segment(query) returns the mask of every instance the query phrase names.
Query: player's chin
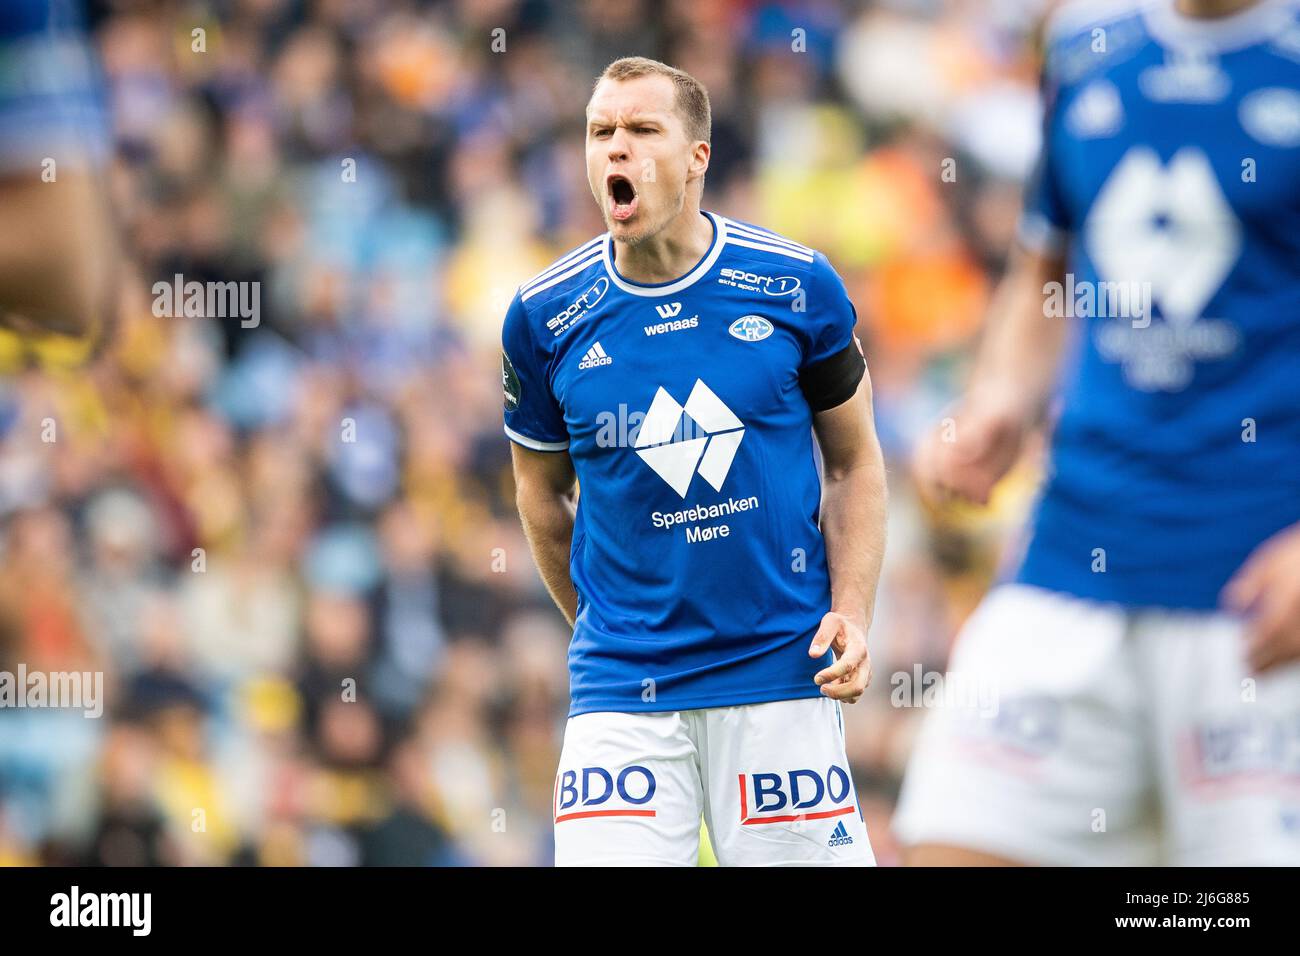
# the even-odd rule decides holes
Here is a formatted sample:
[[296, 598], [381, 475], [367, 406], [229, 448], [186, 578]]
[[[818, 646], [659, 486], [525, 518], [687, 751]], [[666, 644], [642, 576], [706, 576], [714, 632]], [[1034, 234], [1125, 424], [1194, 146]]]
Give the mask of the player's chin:
[[633, 245], [643, 240], [648, 233], [641, 221], [617, 220], [607, 216], [606, 222], [611, 237], [617, 241]]

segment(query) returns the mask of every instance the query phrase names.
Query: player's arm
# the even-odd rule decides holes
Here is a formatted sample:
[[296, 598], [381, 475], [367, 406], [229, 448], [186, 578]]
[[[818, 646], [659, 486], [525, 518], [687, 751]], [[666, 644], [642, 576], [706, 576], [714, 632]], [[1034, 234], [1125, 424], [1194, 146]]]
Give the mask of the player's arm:
[[568, 570], [575, 515], [575, 471], [568, 451], [569, 439], [563, 413], [549, 383], [550, 356], [533, 335], [534, 322], [517, 293], [507, 312], [502, 331], [502, 376], [505, 430], [510, 438], [517, 507], [536, 565], [552, 598], [572, 626], [577, 616], [577, 595]]
[[1027, 188], [1018, 239], [1011, 251], [1006, 272], [997, 287], [989, 309], [970, 378], [955, 410], [916, 446], [915, 471], [921, 493], [944, 500], [951, 495], [985, 505], [995, 485], [1019, 459], [1026, 434], [1043, 420], [1053, 391], [1066, 334], [1066, 322], [1045, 313], [1045, 284], [1062, 281], [1070, 236], [1078, 229], [1075, 214], [1059, 179], [1054, 154], [1058, 146], [1056, 104], [1059, 99], [1058, 81], [1049, 51], [1044, 68], [1042, 90], [1044, 109], [1042, 149]]
[[996, 289], [968, 385], [953, 414], [919, 443], [915, 461], [916, 476], [923, 491], [941, 499], [952, 496], [986, 504], [993, 487], [1017, 461], [1027, 432], [1041, 422], [1052, 394], [1066, 334], [1065, 320], [1047, 315], [1044, 306], [1044, 285], [1064, 280], [1064, 259], [1061, 251], [1034, 251], [1017, 243], [1006, 273]]
[[568, 452], [534, 452], [512, 442], [511, 447], [517, 506], [535, 563], [550, 594], [570, 625], [575, 623], [577, 612], [577, 595], [570, 576], [569, 565], [576, 502], [574, 469]]
[[874, 612], [875, 593], [883, 556], [885, 527], [885, 475], [883, 458], [875, 432], [869, 378], [862, 349], [854, 334], [857, 316], [843, 283], [824, 256], [816, 255], [809, 273], [808, 318], [803, 360], [799, 370], [799, 387], [812, 412], [813, 429], [823, 460], [821, 527], [826, 547], [831, 590], [831, 609], [825, 614], [809, 648], [810, 657], [819, 658], [830, 648], [835, 652], [835, 662], [814, 676], [824, 696], [852, 703], [864, 692], [872, 674], [865, 636]]
[[814, 415], [814, 430], [822, 454], [824, 470], [821, 526], [826, 545], [832, 595], [831, 611], [826, 615], [810, 649], [810, 656], [821, 656], [829, 646], [836, 650], [836, 662], [815, 676], [826, 696], [854, 703], [870, 682], [871, 668], [865, 637], [873, 617], [876, 592], [884, 554], [886, 518], [886, 476], [883, 457], [874, 426], [870, 378], [864, 367], [855, 392], [847, 401]]
[[0, 154], [0, 326], [24, 334], [57, 333], [102, 342], [116, 313], [121, 245], [111, 209], [106, 162], [112, 137], [104, 113], [106, 95], [80, 5], [48, 0], [27, 0], [13, 17], [0, 15], [0, 61], [0, 110], [5, 114], [5, 131], [15, 133]]
[[25, 334], [52, 332], [76, 336], [91, 334], [102, 337], [111, 325], [115, 309], [119, 263], [108, 204], [97, 174], [70, 168], [59, 172], [57, 181], [48, 184], [37, 178], [0, 178], [0, 210], [5, 228], [0, 231], [0, 325]]

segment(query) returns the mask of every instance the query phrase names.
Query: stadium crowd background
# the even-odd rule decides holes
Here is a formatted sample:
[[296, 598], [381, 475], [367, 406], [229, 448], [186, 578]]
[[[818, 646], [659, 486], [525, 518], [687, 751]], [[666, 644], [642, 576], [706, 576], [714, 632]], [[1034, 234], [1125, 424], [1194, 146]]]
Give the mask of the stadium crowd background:
[[[827, 252], [857, 302], [891, 480], [890, 548], [871, 640], [875, 679], [867, 698], [845, 711], [851, 760], [878, 859], [896, 862], [888, 817], [919, 715], [905, 680], [943, 667], [955, 629], [993, 577], [1034, 488], [1035, 468], [1027, 464], [988, 511], [929, 511], [913, 496], [906, 466], [912, 441], [949, 403], [1015, 227], [1021, 187], [1038, 143], [1038, 34], [1046, 2], [933, 0], [831, 3], [611, 0], [596, 2], [284, 0], [173, 3], [117, 1], [92, 6], [90, 28], [104, 65], [115, 147], [108, 180], [133, 265], [115, 341], [92, 367], [65, 360], [59, 348], [0, 339], [0, 669], [103, 671], [107, 712], [98, 721], [64, 710], [0, 710], [0, 863], [547, 864], [552, 788], [567, 699], [566, 628], [541, 587], [513, 508], [508, 445], [502, 433], [498, 330], [515, 286], [603, 228], [584, 177], [582, 112], [594, 75], [620, 54], [654, 55], [694, 73], [711, 91], [715, 128], [705, 207], [767, 226]], [[154, 315], [151, 284], [185, 280], [260, 282], [260, 324]]]

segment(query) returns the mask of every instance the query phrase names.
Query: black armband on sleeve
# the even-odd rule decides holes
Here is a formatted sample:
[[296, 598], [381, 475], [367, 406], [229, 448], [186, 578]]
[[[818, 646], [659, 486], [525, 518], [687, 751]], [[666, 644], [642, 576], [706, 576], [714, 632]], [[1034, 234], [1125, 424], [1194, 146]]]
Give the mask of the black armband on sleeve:
[[814, 414], [841, 405], [853, 396], [865, 373], [866, 367], [864, 358], [855, 341], [850, 343], [845, 348], [831, 356], [803, 370], [799, 375], [799, 386]]

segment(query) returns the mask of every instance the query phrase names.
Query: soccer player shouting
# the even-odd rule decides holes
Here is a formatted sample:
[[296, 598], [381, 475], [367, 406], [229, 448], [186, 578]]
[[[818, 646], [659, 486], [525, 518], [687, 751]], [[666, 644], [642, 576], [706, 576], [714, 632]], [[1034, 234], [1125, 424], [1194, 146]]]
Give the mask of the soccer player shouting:
[[[1150, 0], [1126, 5], [1078, 4], [1063, 8], [1050, 32], [1044, 149], [1027, 201], [1019, 249], [1001, 289], [952, 433], [939, 428], [917, 453], [921, 483], [935, 493], [984, 502], [1052, 401], [1068, 325], [1078, 337], [1061, 389], [1050, 472], [1016, 579], [996, 587], [970, 619], [954, 651], [951, 675], [997, 692], [997, 715], [984, 718], [957, 708], [932, 712], [913, 755], [895, 825], [916, 864], [1299, 864], [1300, 856], [1300, 203], [1300, 3], [1295, 0]], [[1062, 287], [1074, 287], [1075, 317], [1059, 317], [1049, 302]]]
[[[695, 865], [702, 816], [722, 865], [871, 864], [874, 860], [846, 761], [840, 702], [857, 700], [871, 677], [866, 642], [884, 545], [885, 479], [863, 356], [854, 336], [855, 312], [841, 281], [822, 254], [766, 230], [700, 210], [710, 152], [708, 94], [694, 78], [656, 61], [629, 57], [612, 63], [598, 80], [587, 108], [587, 177], [609, 229], [520, 287], [503, 325], [505, 430], [511, 440], [519, 510], [541, 575], [575, 632], [570, 648], [571, 707], [555, 787], [556, 864]], [[814, 433], [825, 476], [819, 478]]]

